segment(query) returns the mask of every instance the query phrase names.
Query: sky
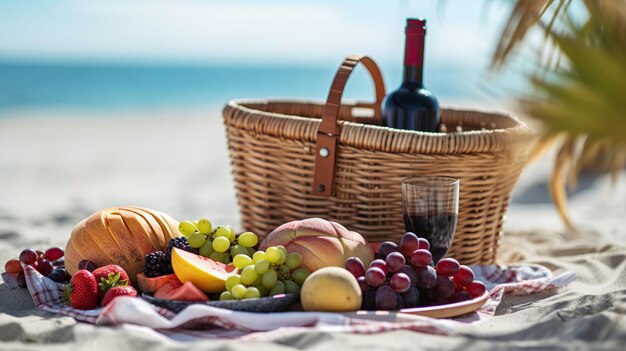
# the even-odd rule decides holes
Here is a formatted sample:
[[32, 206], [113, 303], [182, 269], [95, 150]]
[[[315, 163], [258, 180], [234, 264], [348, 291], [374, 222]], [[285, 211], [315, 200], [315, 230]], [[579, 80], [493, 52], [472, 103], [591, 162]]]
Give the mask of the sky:
[[1, 0], [0, 5], [0, 61], [115, 63], [172, 64], [303, 65], [317, 65], [333, 63], [348, 53], [366, 53], [384, 64], [400, 64], [403, 50], [403, 29], [406, 17], [425, 17], [428, 21], [426, 60], [428, 65], [483, 68], [487, 66], [501, 28], [508, 12], [506, 2], [497, 0], [333, 0], [304, 0], [296, 1], [274, 0], [231, 0], [227, 1], [193, 0]]

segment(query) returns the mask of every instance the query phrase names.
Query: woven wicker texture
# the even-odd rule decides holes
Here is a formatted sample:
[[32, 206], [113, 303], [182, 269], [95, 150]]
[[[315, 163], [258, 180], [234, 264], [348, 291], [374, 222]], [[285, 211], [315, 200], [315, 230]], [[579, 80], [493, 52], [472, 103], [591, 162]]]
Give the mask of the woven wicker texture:
[[[315, 142], [324, 103], [292, 101], [233, 100], [224, 109], [224, 119], [243, 227], [263, 237], [282, 223], [309, 217], [320, 217], [336, 221], [360, 233], [369, 241], [399, 240], [404, 231], [401, 204], [400, 180], [414, 175], [445, 175], [460, 178], [460, 195], [458, 223], [452, 247], [447, 254], [466, 264], [486, 264], [494, 262], [499, 241], [502, 234], [502, 224], [512, 190], [518, 179], [526, 159], [528, 142], [532, 134], [524, 124], [509, 115], [442, 108], [442, 122], [449, 133], [429, 133], [399, 130], [345, 121], [340, 134], [335, 184], [335, 196], [327, 197], [311, 195], [315, 156]], [[354, 106], [343, 104], [339, 112], [340, 119], [349, 119]]]

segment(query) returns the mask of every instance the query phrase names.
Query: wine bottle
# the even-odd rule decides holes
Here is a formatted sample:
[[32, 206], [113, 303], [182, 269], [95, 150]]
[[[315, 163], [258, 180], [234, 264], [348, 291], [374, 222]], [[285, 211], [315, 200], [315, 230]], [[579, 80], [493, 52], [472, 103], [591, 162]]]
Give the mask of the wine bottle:
[[404, 65], [404, 74], [403, 81], [400, 87], [386, 96], [383, 102], [382, 113], [385, 125], [392, 128], [435, 132], [439, 131], [440, 117], [439, 105], [435, 96], [423, 86], [423, 76], [424, 50], [426, 28], [426, 20], [421, 18], [415, 19], [408, 18], [407, 20], [406, 31]]

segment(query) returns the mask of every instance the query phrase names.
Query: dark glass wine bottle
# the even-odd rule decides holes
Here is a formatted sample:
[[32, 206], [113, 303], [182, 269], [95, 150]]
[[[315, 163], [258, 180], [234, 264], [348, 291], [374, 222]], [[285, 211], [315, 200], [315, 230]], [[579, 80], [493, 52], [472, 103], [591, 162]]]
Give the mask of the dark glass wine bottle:
[[404, 64], [404, 75], [402, 84], [398, 89], [388, 94], [383, 102], [382, 111], [384, 122], [387, 126], [392, 128], [435, 132], [439, 132], [440, 116], [439, 104], [435, 96], [423, 86], [423, 73], [424, 51], [426, 28], [426, 20], [420, 19], [407, 19]]

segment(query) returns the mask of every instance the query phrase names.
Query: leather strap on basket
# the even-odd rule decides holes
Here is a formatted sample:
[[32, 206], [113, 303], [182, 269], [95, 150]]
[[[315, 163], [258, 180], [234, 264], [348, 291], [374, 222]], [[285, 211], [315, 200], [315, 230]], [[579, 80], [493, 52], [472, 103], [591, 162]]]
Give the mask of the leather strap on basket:
[[342, 63], [334, 78], [322, 115], [322, 121], [318, 131], [316, 143], [316, 154], [312, 194], [324, 196], [331, 196], [334, 192], [334, 183], [336, 163], [337, 140], [341, 131], [341, 125], [337, 120], [343, 93], [346, 83], [355, 66], [360, 62], [366, 67], [372, 78], [375, 86], [376, 94], [376, 99], [375, 103], [369, 104], [358, 104], [357, 107], [371, 107], [374, 111], [373, 123], [380, 124], [381, 112], [381, 104], [385, 94], [385, 88], [381, 73], [375, 62], [370, 57], [359, 55], [349, 55]]

